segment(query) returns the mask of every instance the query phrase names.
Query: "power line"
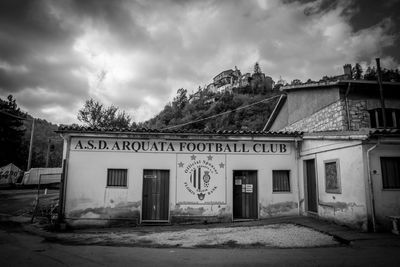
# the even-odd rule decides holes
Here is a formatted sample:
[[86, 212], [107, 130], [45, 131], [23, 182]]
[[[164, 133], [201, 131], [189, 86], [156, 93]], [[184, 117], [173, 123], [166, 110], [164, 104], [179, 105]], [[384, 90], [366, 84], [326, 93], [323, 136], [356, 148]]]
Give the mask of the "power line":
[[236, 109], [227, 111], [217, 114], [205, 118], [199, 119], [198, 119], [185, 123], [167, 127], [162, 129], [162, 130], [166, 130], [183, 126], [195, 123], [209, 119], [215, 118], [219, 116], [220, 116], [233, 112], [253, 106], [259, 104], [263, 102], [269, 101], [278, 97], [280, 97], [280, 95], [276, 95], [278, 96], [275, 96], [259, 101], [237, 108]]
[[0, 113], [2, 113], [9, 116], [19, 119], [25, 120], [28, 118], [25, 118], [15, 115], [12, 114], [2, 110], [0, 110]]

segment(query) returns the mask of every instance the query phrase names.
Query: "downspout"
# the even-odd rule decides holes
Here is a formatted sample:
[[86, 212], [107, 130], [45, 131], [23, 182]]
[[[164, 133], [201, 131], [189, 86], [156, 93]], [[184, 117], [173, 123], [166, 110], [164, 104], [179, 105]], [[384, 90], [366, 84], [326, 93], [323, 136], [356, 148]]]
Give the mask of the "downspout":
[[345, 95], [345, 104], [346, 108], [347, 124], [347, 130], [351, 130], [350, 123], [350, 115], [349, 110], [348, 97], [350, 90], [351, 84], [349, 81], [348, 85]]
[[300, 150], [299, 139], [295, 139], [295, 145], [296, 153], [295, 157], [297, 165], [297, 179], [298, 201], [298, 215], [302, 214], [301, 213], [300, 192], [300, 183], [299, 179], [300, 175], [299, 168], [300, 170]]
[[378, 139], [378, 143], [373, 146], [367, 150], [367, 163], [368, 179], [369, 193], [372, 217], [373, 232], [376, 232], [376, 221], [375, 208], [375, 204], [373, 188], [372, 176], [371, 172], [370, 159], [370, 154], [372, 150], [373, 150], [379, 145], [379, 141]]

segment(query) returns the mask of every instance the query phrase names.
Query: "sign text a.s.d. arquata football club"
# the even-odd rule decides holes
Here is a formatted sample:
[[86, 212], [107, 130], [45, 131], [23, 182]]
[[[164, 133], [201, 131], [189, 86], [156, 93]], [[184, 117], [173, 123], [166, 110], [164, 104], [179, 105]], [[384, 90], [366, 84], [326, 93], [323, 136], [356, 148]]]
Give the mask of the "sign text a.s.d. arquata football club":
[[247, 154], [290, 154], [291, 150], [290, 144], [286, 142], [248, 141], [188, 141], [150, 140], [124, 139], [92, 138], [72, 138], [70, 147], [72, 151], [90, 151], [113, 152], [147, 153], [195, 153], [228, 154], [232, 153]]

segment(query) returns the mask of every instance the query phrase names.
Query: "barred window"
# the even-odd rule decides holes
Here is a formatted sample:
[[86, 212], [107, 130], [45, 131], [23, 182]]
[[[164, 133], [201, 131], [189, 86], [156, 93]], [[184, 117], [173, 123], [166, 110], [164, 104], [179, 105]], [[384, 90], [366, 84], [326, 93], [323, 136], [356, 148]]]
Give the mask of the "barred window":
[[339, 160], [329, 160], [324, 162], [325, 168], [325, 182], [326, 192], [329, 193], [335, 193], [340, 194], [341, 192], [340, 174], [339, 167]]
[[383, 185], [383, 189], [400, 189], [400, 157], [382, 157], [380, 158], [381, 164], [382, 179]]
[[273, 192], [290, 192], [290, 171], [288, 170], [273, 170]]
[[108, 169], [107, 172], [107, 186], [111, 186], [111, 187], [115, 186], [116, 187], [127, 187], [127, 169]]

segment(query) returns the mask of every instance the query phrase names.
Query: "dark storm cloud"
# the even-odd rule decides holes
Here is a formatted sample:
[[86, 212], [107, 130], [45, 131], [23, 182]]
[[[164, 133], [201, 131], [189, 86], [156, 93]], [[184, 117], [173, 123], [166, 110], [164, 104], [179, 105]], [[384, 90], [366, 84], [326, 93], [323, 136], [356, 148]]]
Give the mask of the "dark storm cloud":
[[168, 0], [164, 1], [128, 0], [68, 0], [64, 1], [39, 0], [35, 1], [0, 1], [0, 97], [11, 93], [15, 95], [18, 103], [36, 116], [60, 123], [76, 122], [76, 113], [86, 99], [92, 97], [107, 104], [114, 104], [130, 112], [136, 120], [144, 120], [158, 112], [174, 95], [178, 88], [187, 88], [189, 92], [209, 83], [215, 75], [223, 70], [238, 66], [243, 73], [252, 71], [252, 66], [256, 61], [260, 62], [263, 72], [277, 80], [281, 74], [284, 79], [317, 79], [325, 75], [334, 75], [340, 73], [343, 64], [359, 61], [366, 64], [377, 55], [381, 56], [385, 67], [398, 67], [397, 52], [387, 52], [396, 47], [398, 21], [392, 10], [399, 2], [389, 1], [379, 5], [373, 22], [369, 22], [361, 15], [360, 10], [367, 10], [363, 1], [324, 0], [304, 1], [255, 0], [251, 1], [198, 1]]
[[71, 72], [75, 69], [81, 66], [83, 62], [76, 56], [72, 50], [74, 39], [78, 33], [78, 29], [68, 28], [63, 26], [61, 21], [51, 14], [51, 10], [45, 1], [0, 1], [0, 66], [4, 67], [0, 69], [0, 91], [7, 91], [11, 93], [20, 91], [26, 88], [44, 87], [52, 90], [59, 91], [68, 90], [74, 94], [88, 86], [84, 78], [72, 77]]

